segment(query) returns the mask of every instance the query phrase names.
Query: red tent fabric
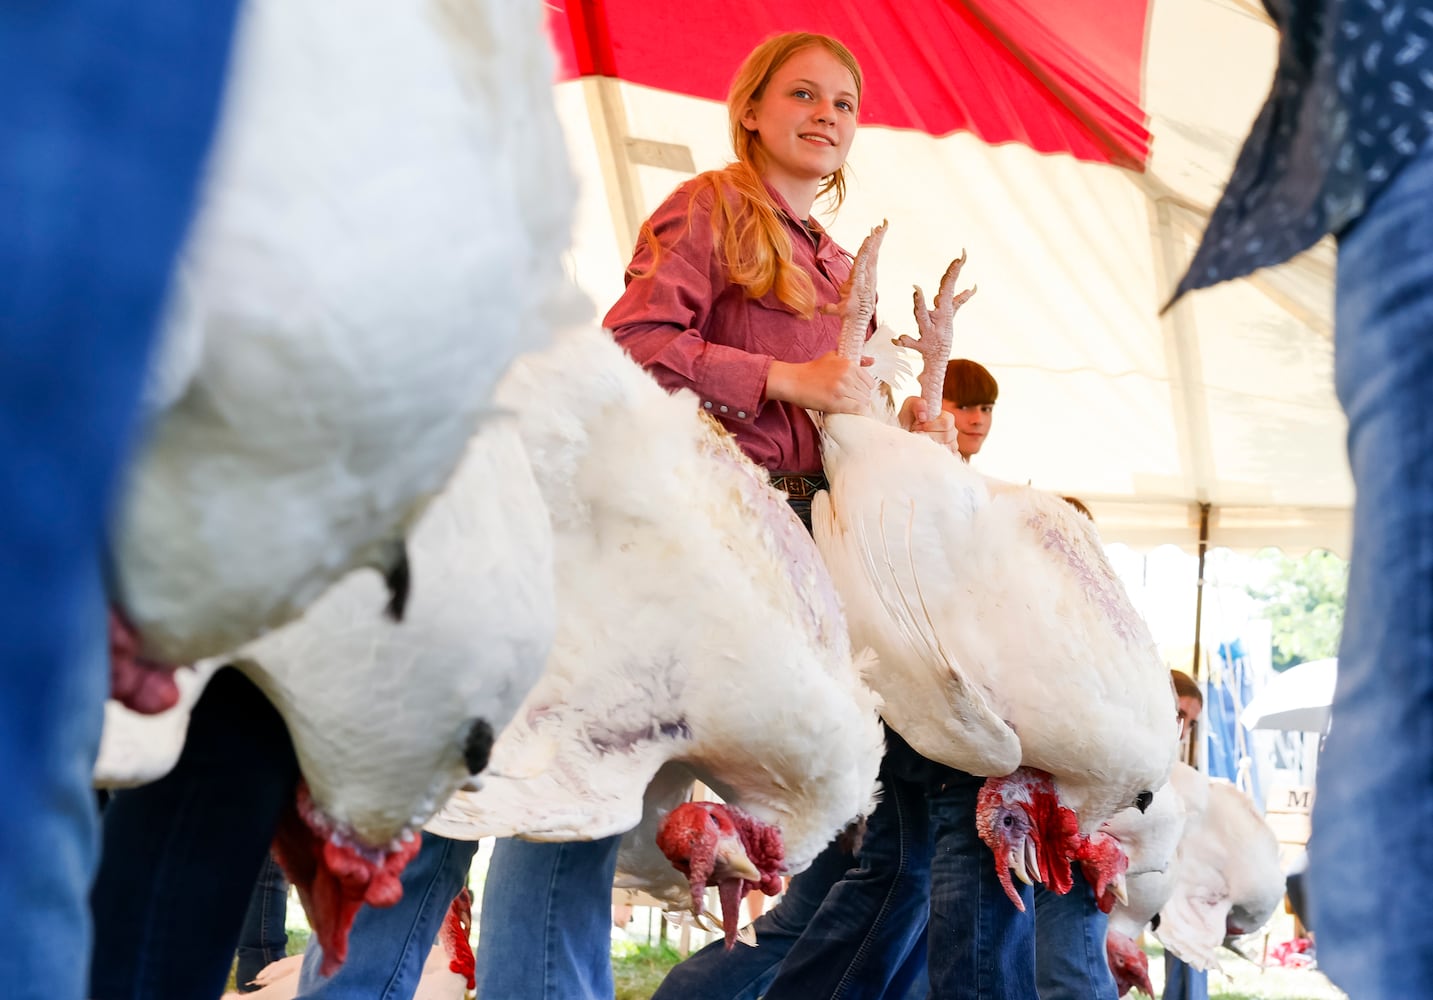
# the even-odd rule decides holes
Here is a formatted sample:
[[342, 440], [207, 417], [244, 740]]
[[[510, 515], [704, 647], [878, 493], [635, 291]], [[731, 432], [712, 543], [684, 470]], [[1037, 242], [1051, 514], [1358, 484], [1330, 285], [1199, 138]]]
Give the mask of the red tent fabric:
[[857, 0], [694, 0], [656, 5], [649, 0], [557, 0], [550, 8], [550, 29], [559, 56], [561, 79], [597, 75], [716, 101], [724, 99], [733, 67], [765, 36], [786, 30], [809, 30], [832, 35], [850, 46], [866, 73], [861, 123], [917, 130], [937, 137], [966, 130], [992, 145], [1016, 141], [1043, 153], [1067, 153], [1078, 159], [1144, 170], [1150, 152], [1148, 117], [1140, 105], [1142, 56], [1149, 0], [904, 0], [874, 3]]

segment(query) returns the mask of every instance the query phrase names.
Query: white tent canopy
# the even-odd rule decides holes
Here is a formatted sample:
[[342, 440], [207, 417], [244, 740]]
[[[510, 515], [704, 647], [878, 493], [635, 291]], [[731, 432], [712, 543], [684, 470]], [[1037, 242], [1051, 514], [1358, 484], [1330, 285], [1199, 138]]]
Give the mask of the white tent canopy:
[[[855, 176], [839, 216], [822, 215], [839, 241], [851, 249], [883, 217], [892, 223], [880, 260], [881, 319], [898, 330], [914, 332], [908, 305], [912, 283], [932, 292], [948, 261], [966, 247], [970, 258], [963, 278], [981, 288], [957, 319], [955, 353], [987, 364], [1002, 385], [995, 434], [977, 462], [987, 474], [1078, 496], [1091, 506], [1106, 540], [1147, 547], [1171, 542], [1191, 549], [1199, 541], [1200, 505], [1207, 504], [1210, 546], [1347, 551], [1352, 489], [1344, 456], [1345, 423], [1333, 394], [1331, 328], [1333, 248], [1329, 240], [1282, 268], [1187, 297], [1163, 317], [1158, 314], [1183, 270], [1272, 77], [1278, 35], [1259, 9], [1247, 0], [1154, 0], [1145, 48], [1144, 103], [1154, 148], [1147, 173], [1037, 153], [1022, 145], [989, 146], [966, 132], [935, 139], [919, 132], [863, 127], [849, 161]], [[582, 190], [571, 268], [602, 312], [617, 295], [639, 222], [678, 182], [731, 159], [722, 104], [591, 76], [556, 88]], [[662, 4], [653, 17], [674, 16]]]

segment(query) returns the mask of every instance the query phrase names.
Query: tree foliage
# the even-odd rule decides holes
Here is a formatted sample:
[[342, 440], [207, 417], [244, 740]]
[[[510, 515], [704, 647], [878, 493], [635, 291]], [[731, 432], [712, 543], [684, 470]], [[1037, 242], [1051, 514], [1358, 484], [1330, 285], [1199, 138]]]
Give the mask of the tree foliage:
[[1305, 661], [1336, 656], [1342, 626], [1348, 571], [1347, 563], [1335, 555], [1322, 551], [1315, 551], [1295, 560], [1277, 552], [1262, 553], [1259, 558], [1268, 571], [1263, 583], [1247, 586], [1249, 595], [1263, 606], [1264, 615], [1272, 625], [1272, 664], [1277, 671]]

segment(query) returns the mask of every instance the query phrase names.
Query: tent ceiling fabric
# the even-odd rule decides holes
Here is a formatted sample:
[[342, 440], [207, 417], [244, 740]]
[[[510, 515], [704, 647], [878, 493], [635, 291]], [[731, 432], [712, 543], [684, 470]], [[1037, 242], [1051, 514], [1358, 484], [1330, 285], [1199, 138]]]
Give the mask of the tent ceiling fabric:
[[[839, 241], [851, 248], [883, 217], [892, 223], [880, 260], [881, 319], [899, 331], [915, 332], [907, 304], [912, 283], [932, 291], [948, 260], [968, 248], [967, 278], [981, 289], [960, 314], [954, 351], [990, 366], [1002, 385], [995, 435], [977, 462], [987, 474], [1079, 496], [1092, 507], [1105, 539], [1140, 546], [1198, 544], [1199, 504], [1210, 504], [1210, 545], [1347, 551], [1352, 490], [1344, 454], [1345, 424], [1332, 391], [1332, 246], [1329, 240], [1281, 268], [1187, 297], [1163, 316], [1158, 313], [1186, 264], [1272, 78], [1277, 36], [1266, 18], [1239, 0], [1091, 0], [1039, 7], [1089, 15], [1043, 25], [1029, 13], [1034, 0], [906, 0], [890, 4], [569, 2], [553, 15], [553, 32], [570, 70], [599, 67], [622, 75], [566, 78], [556, 92], [583, 190], [570, 268], [601, 310], [617, 296], [638, 223], [678, 182], [731, 159], [722, 94], [741, 57], [764, 35], [786, 29], [824, 30], [851, 43], [867, 72], [864, 123], [849, 159], [854, 176], [840, 214], [823, 213]], [[1036, 100], [1023, 89], [1050, 80], [1058, 97]], [[874, 57], [861, 49], [878, 30], [884, 45]], [[1142, 155], [1131, 123], [1151, 137]], [[574, 40], [596, 40], [580, 59]]]
[[757, 41], [770, 34], [792, 30], [819, 31], [844, 40], [861, 63], [865, 80], [862, 124], [917, 130], [937, 136], [968, 130], [992, 145], [1016, 141], [1042, 152], [1070, 153], [1080, 159], [1143, 168], [1150, 142], [1139, 100], [1140, 64], [1147, 0], [1072, 0], [1040, 4], [1039, 14], [1018, 0], [918, 0], [897, 3], [827, 0], [686, 0], [681, 4], [654, 5], [648, 0], [567, 1], [553, 6], [550, 27], [558, 51], [561, 77], [602, 76], [715, 101], [724, 100], [734, 70]]

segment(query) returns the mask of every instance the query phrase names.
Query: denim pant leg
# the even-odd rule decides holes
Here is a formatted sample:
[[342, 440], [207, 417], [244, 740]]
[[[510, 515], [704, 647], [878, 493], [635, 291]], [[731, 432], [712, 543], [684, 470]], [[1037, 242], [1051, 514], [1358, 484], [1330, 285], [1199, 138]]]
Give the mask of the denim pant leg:
[[115, 794], [104, 810], [102, 858], [91, 901], [96, 928], [90, 998], [94, 1000], [169, 1000], [220, 996], [230, 970], [245, 908], [282, 811], [292, 803], [298, 777], [297, 761], [283, 719], [256, 687], [235, 669], [217, 671], [194, 709], [185, 745], [175, 769], [156, 782]]
[[898, 777], [890, 748], [880, 771], [884, 797], [870, 817], [858, 855], [858, 865], [837, 882], [788, 954], [766, 995], [767, 1000], [852, 1000], [881, 998], [902, 966], [914, 942], [924, 933], [930, 880], [930, 841], [924, 784]]
[[1073, 885], [1068, 893], [1061, 895], [1041, 886], [1034, 887], [1036, 938], [1036, 975], [1039, 1000], [1118, 1000], [1118, 991], [1109, 967], [1106, 949], [1107, 915], [1098, 908], [1093, 892], [1079, 864], [1072, 867]]
[[611, 902], [620, 836], [589, 842], [537, 843], [514, 839], [499, 839], [494, 846], [483, 894], [477, 953], [477, 995], [485, 1000], [611, 1000], [615, 991], [611, 962]]
[[927, 1000], [930, 994], [930, 984], [928, 966], [928, 933], [918, 937], [898, 972], [893, 978], [886, 995], [886, 1000]]
[[806, 870], [793, 877], [777, 905], [757, 918], [752, 925], [757, 943], [754, 948], [738, 944], [729, 952], [721, 939], [712, 942], [674, 967], [653, 995], [652, 1000], [757, 1000], [775, 977], [782, 962], [821, 905], [832, 886], [855, 864], [855, 860], [838, 841], [833, 841]]
[[1433, 864], [1433, 603], [1433, 230], [1426, 222], [1433, 207], [1433, 143], [1400, 171], [1341, 242], [1337, 268], [1336, 375], [1338, 394], [1349, 421], [1348, 442], [1356, 499], [1350, 574], [1331, 727], [1320, 763], [1310, 845], [1309, 890], [1321, 966], [1337, 984], [1361, 1000], [1376, 1000], [1427, 995], [1433, 978], [1433, 896], [1408, 882], [1407, 872], [1427, 872]]
[[424, 832], [420, 850], [401, 874], [403, 896], [393, 907], [361, 907], [349, 936], [349, 953], [343, 965], [332, 977], [324, 980], [319, 971], [324, 957], [316, 936], [310, 937], [304, 956], [298, 995], [308, 1000], [411, 1000], [418, 986], [424, 964], [455, 897], [466, 884], [478, 842], [454, 840]]
[[92, 775], [109, 684], [107, 617], [95, 567], [86, 586], [75, 587], [83, 597], [68, 636], [51, 636], [56, 654], [53, 677], [31, 674], [31, 667], [44, 670], [46, 661], [11, 664], [0, 659], [0, 765], [6, 769], [7, 803], [0, 821], [0, 995], [28, 1000], [77, 999], [87, 996], [91, 924], [88, 894], [98, 860], [98, 824]]
[[933, 1000], [968, 998], [975, 1000], [1035, 1000], [1035, 936], [1033, 894], [1028, 886], [1020, 886], [1026, 912], [1017, 911], [999, 882], [993, 854], [978, 837], [975, 824], [976, 797], [985, 779], [952, 771], [943, 788], [930, 795], [931, 825], [937, 842], [932, 863], [928, 960]]
[[40, 4], [0, 4], [0, 281], [0, 769], [5, 775], [5, 807], [0, 812], [0, 994], [15, 999], [75, 1000], [86, 995], [92, 929], [87, 899], [98, 858], [97, 822], [91, 782], [109, 676], [104, 610], [96, 595], [99, 555], [117, 474], [134, 424], [145, 366], [174, 258], [185, 232], [215, 116], [235, 2], [190, 5], [137, 0], [59, 0]]
[[247, 987], [266, 966], [286, 956], [287, 948], [286, 918], [289, 883], [271, 854], [266, 856], [253, 889], [238, 942], [235, 979], [240, 993], [251, 992], [258, 987]]
[[1208, 1000], [1208, 973], [1191, 967], [1170, 952], [1165, 951], [1165, 980], [1161, 1000]]

